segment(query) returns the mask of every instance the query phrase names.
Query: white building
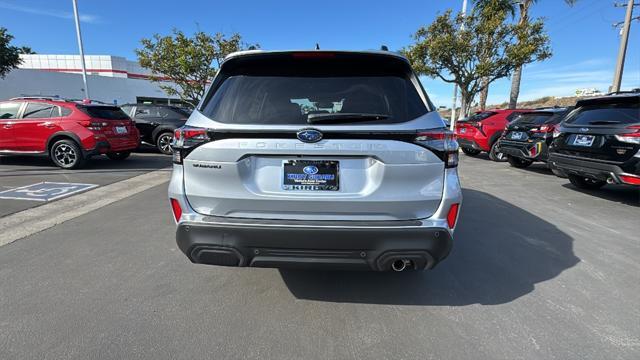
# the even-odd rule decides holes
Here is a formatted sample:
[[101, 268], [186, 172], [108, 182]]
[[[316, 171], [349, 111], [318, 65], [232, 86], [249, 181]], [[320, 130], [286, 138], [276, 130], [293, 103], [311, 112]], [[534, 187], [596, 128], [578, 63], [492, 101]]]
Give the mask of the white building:
[[[34, 55], [20, 55], [23, 61], [19, 68], [10, 72], [4, 79], [0, 79], [0, 100], [22, 96], [58, 96], [64, 98], [79, 99], [84, 98], [84, 86], [82, 81], [80, 55], [48, 55], [36, 54]], [[122, 57], [103, 55], [85, 55], [85, 61], [87, 72], [87, 80], [91, 99], [116, 104], [149, 102], [160, 103], [177, 102], [178, 97], [169, 97], [158, 85], [149, 80], [150, 72], [142, 67], [136, 62], [128, 60]]]

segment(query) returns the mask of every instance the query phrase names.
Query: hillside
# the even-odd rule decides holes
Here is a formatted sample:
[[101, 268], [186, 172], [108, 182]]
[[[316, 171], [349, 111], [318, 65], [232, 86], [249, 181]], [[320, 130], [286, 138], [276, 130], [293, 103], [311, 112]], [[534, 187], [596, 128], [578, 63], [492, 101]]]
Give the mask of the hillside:
[[[536, 108], [547, 107], [559, 106], [559, 107], [575, 105], [576, 101], [580, 99], [580, 97], [573, 96], [565, 97], [559, 97], [547, 96], [535, 100], [519, 102], [518, 104], [518, 108], [528, 108], [532, 109]], [[508, 103], [506, 102], [500, 104], [495, 104], [487, 105], [486, 109], [504, 109], [508, 107]], [[440, 111], [441, 116], [446, 117], [450, 117], [450, 109]], [[479, 110], [478, 108], [473, 108], [472, 112]]]

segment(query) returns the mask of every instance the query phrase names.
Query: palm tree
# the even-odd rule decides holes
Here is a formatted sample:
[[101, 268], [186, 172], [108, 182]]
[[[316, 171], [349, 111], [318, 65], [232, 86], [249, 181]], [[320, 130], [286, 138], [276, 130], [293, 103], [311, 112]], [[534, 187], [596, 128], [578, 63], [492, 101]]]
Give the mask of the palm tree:
[[[524, 25], [529, 23], [529, 8], [538, 0], [475, 0], [475, 5], [481, 9], [485, 7], [492, 2], [497, 2], [512, 14], [515, 14], [517, 8], [519, 14], [518, 25]], [[522, 73], [522, 66], [518, 66], [515, 70], [512, 76], [512, 83], [510, 92], [509, 109], [516, 109], [518, 97], [519, 96]], [[480, 95], [480, 106], [484, 109], [488, 92], [488, 86], [485, 86]], [[573, 6], [578, 0], [564, 0], [569, 6]]]

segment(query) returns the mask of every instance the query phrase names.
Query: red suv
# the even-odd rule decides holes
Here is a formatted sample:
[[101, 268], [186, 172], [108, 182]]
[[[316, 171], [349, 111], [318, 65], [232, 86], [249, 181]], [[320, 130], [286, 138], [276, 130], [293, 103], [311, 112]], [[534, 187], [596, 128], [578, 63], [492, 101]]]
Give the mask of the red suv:
[[491, 160], [498, 161], [506, 161], [506, 157], [498, 151], [497, 141], [501, 136], [507, 124], [516, 118], [519, 113], [531, 110], [521, 109], [494, 109], [476, 113], [468, 118], [459, 121], [456, 125], [455, 133], [460, 147], [465, 154], [472, 156], [478, 155], [482, 151], [488, 152]]
[[56, 165], [62, 168], [71, 169], [81, 167], [87, 159], [94, 155], [105, 154], [113, 160], [121, 160], [127, 158], [132, 150], [139, 146], [139, 133], [133, 122], [119, 107], [54, 99], [34, 98], [16, 98], [8, 101], [0, 102], [0, 154], [47, 154]]

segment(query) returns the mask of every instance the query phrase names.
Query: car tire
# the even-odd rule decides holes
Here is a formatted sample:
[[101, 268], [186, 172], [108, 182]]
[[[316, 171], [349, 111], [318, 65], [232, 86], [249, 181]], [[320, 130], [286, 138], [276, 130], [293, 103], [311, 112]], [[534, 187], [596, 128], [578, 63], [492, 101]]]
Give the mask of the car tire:
[[131, 152], [126, 151], [128, 152], [111, 152], [106, 154], [109, 159], [117, 161], [121, 161], [129, 157], [131, 153]]
[[81, 147], [74, 141], [70, 139], [64, 139], [55, 142], [50, 148], [49, 155], [54, 164], [59, 167], [65, 169], [76, 169], [82, 167], [86, 161]]
[[461, 149], [463, 152], [465, 154], [469, 156], [477, 156], [482, 151], [478, 150], [469, 148], [461, 147]]
[[498, 143], [497, 141], [493, 143], [489, 152], [489, 158], [494, 161], [499, 162], [505, 162], [508, 160], [506, 155], [498, 151]]
[[591, 179], [586, 177], [573, 174], [569, 174], [568, 177], [570, 182], [575, 186], [581, 189], [591, 190], [595, 190], [600, 188], [606, 184], [606, 181]]
[[167, 155], [171, 155], [173, 153], [172, 149], [170, 145], [173, 140], [173, 132], [167, 131], [160, 133], [157, 137], [155, 143], [158, 150], [162, 153]]
[[507, 155], [507, 160], [511, 166], [518, 168], [525, 168], [529, 166], [533, 163], [533, 161], [516, 157], [509, 155]]

